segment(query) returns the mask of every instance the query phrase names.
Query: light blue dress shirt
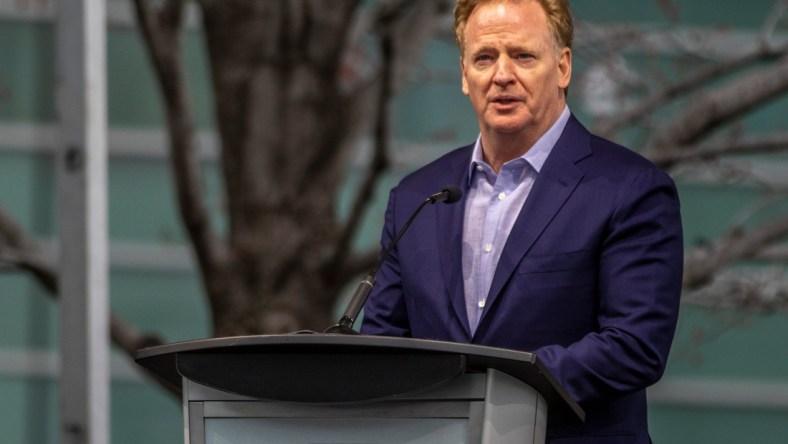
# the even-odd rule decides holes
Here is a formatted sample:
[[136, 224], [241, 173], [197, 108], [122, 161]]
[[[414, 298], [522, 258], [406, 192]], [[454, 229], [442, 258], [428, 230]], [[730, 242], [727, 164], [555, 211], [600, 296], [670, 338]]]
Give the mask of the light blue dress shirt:
[[484, 309], [494, 273], [504, 246], [515, 221], [519, 214], [545, 161], [563, 132], [570, 115], [570, 110], [566, 106], [558, 119], [525, 154], [504, 164], [497, 175], [483, 159], [482, 152], [481, 137], [477, 138], [470, 165], [469, 190], [465, 208], [463, 232], [462, 263], [466, 309], [471, 330], [475, 332]]

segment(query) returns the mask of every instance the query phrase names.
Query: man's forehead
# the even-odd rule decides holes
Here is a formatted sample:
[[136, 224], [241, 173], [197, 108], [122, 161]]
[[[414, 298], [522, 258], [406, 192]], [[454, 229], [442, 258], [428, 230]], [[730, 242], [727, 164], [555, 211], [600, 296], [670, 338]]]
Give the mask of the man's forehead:
[[547, 23], [547, 16], [540, 4], [534, 0], [528, 1], [510, 1], [504, 0], [487, 3], [483, 3], [477, 6], [470, 15], [467, 20], [465, 30], [475, 26], [486, 26], [491, 23], [497, 23], [516, 22], [523, 17], [532, 24], [541, 23]]
[[489, 5], [488, 11], [482, 11], [480, 15], [471, 15], [465, 29], [466, 44], [472, 45], [477, 44], [484, 44], [488, 41], [508, 41], [514, 44], [539, 44], [549, 32], [549, 28], [546, 17], [535, 14], [517, 14], [502, 4]]

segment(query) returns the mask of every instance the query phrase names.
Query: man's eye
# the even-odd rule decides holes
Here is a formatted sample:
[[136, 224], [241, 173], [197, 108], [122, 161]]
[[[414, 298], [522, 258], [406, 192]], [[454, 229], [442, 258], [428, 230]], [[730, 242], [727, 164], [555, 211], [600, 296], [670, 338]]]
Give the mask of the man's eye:
[[493, 58], [491, 55], [485, 54], [481, 54], [483, 55], [478, 55], [475, 60], [478, 62], [484, 62], [493, 60]]
[[525, 60], [532, 59], [533, 57], [533, 55], [526, 53], [519, 53], [521, 54], [517, 54], [516, 57], [519, 60]]

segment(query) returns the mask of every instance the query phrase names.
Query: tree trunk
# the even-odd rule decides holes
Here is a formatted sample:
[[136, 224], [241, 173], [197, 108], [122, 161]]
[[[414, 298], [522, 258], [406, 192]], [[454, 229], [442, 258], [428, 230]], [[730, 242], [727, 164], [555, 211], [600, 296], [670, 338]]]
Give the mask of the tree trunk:
[[[335, 203], [347, 158], [341, 151], [345, 149], [346, 111], [338, 77], [340, 63], [357, 2], [353, 0], [327, 1], [288, 0], [266, 1], [232, 0], [202, 0], [201, 7], [216, 103], [216, 123], [221, 142], [221, 161], [225, 183], [228, 230], [227, 236], [228, 256], [223, 268], [214, 272], [225, 285], [209, 286], [216, 335], [286, 332], [302, 328], [320, 330], [329, 325], [336, 284], [322, 275], [323, 263], [342, 232], [337, 224]], [[233, 307], [219, 301], [235, 300]]]

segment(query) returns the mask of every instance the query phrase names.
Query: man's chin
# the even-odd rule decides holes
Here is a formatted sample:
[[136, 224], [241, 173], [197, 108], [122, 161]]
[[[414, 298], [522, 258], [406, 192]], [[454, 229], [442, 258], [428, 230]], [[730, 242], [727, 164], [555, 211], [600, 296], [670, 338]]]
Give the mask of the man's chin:
[[488, 113], [485, 120], [486, 127], [493, 131], [503, 133], [518, 132], [533, 124], [530, 114], [521, 112], [524, 110], [520, 109], [521, 110], [513, 110], [510, 112], [504, 112]]
[[512, 134], [517, 134], [527, 129], [528, 125], [528, 122], [521, 119], [516, 120], [508, 122], [492, 122], [486, 126], [492, 132], [503, 135]]

